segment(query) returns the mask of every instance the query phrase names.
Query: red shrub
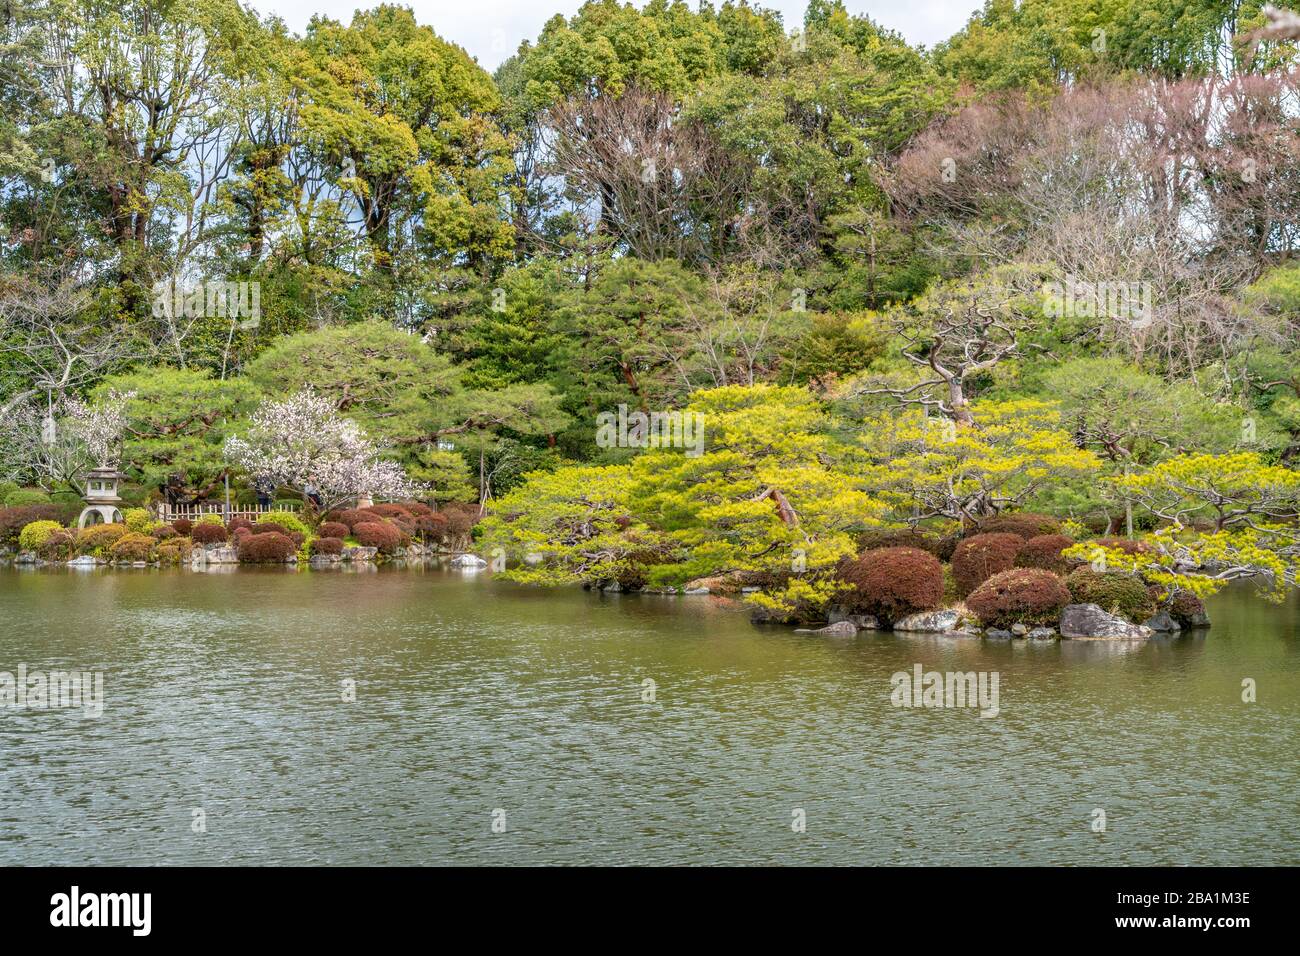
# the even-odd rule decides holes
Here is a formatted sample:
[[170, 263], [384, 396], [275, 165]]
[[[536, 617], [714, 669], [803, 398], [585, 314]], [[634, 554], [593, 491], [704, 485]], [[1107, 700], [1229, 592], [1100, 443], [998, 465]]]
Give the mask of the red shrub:
[[993, 575], [1014, 567], [1017, 554], [1024, 543], [1024, 538], [1016, 534], [1005, 532], [976, 535], [962, 540], [953, 553], [951, 564], [959, 595], [965, 596]]
[[979, 529], [979, 533], [1009, 533], [1016, 534], [1025, 539], [1059, 533], [1060, 529], [1060, 522], [1051, 516], [1031, 513], [1009, 513], [996, 516], [983, 522]]
[[1016, 566], [1023, 568], [1036, 568], [1050, 571], [1057, 574], [1064, 574], [1072, 565], [1077, 564], [1062, 557], [1060, 552], [1076, 543], [1068, 536], [1060, 534], [1050, 534], [1032, 538], [1025, 542], [1016, 557]]
[[906, 547], [888, 547], [869, 551], [842, 566], [838, 575], [854, 587], [843, 600], [851, 611], [872, 614], [888, 625], [910, 614], [939, 607], [942, 603], [944, 586], [943, 569], [938, 559], [927, 551]]
[[284, 563], [297, 552], [298, 547], [289, 536], [276, 532], [267, 532], [267, 533], [239, 535], [237, 539], [238, 554], [240, 562], [269, 562]]
[[357, 524], [369, 521], [373, 521], [373, 516], [369, 515], [365, 511], [354, 509], [344, 509], [329, 513], [331, 514], [327, 515], [328, 520], [346, 525], [352, 531]]
[[391, 554], [401, 545], [402, 537], [400, 530], [394, 524], [374, 522], [358, 523], [353, 529], [353, 534], [361, 545], [368, 547], [377, 547], [382, 553]]
[[231, 519], [228, 523], [228, 528], [232, 533], [242, 528], [253, 528], [253, 522], [247, 518], [238, 516]]
[[1018, 622], [1028, 625], [1054, 623], [1065, 606], [1071, 602], [1071, 594], [1059, 577], [1047, 570], [1028, 568], [1017, 568], [993, 575], [967, 596], [965, 603], [985, 626], [1006, 628]]
[[903, 529], [899, 530], [875, 531], [865, 533], [858, 538], [859, 551], [869, 551], [887, 548], [910, 548], [923, 550], [936, 555], [939, 548], [939, 539], [912, 529]]
[[344, 541], [337, 537], [321, 537], [314, 540], [311, 545], [312, 554], [331, 555], [341, 554], [344, 547]]
[[325, 521], [317, 529], [319, 535], [323, 538], [335, 538], [342, 539], [347, 537], [350, 533], [350, 527], [340, 522], [330, 521]]
[[480, 519], [479, 505], [472, 503], [448, 503], [441, 512], [447, 519], [446, 531], [449, 538], [458, 539], [468, 535]]
[[401, 502], [401, 504], [412, 516], [417, 518], [435, 513], [429, 505], [422, 502], [415, 501]]
[[429, 510], [427, 514], [416, 515], [414, 521], [414, 532], [420, 536], [426, 541], [443, 541], [446, 535], [448, 523], [447, 515]]
[[157, 541], [161, 541], [176, 537], [178, 536], [178, 532], [173, 525], [164, 524], [152, 530], [150, 533]]
[[380, 503], [362, 510], [369, 514], [389, 518], [397, 518], [408, 519], [412, 517], [412, 512], [404, 506], [390, 503]]
[[189, 536], [193, 527], [193, 523], [190, 519], [181, 518], [174, 520], [173, 525], [178, 535], [183, 536]]
[[195, 544], [214, 544], [224, 542], [228, 539], [228, 531], [223, 525], [212, 523], [203, 522], [192, 525], [190, 536]]
[[0, 544], [17, 547], [19, 533], [26, 525], [35, 521], [48, 520], [63, 523], [64, 507], [52, 504], [42, 504], [40, 505], [25, 505], [6, 508], [0, 508]]

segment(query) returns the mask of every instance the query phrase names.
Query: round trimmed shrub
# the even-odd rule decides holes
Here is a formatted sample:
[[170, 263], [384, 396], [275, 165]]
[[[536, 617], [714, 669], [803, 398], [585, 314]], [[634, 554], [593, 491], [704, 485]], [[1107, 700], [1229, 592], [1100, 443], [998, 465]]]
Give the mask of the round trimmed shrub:
[[141, 534], [147, 534], [160, 524], [153, 519], [149, 511], [143, 508], [129, 508], [124, 511], [123, 515], [128, 531]]
[[341, 538], [329, 536], [331, 537], [321, 537], [312, 541], [311, 546], [311, 554], [334, 555], [341, 554], [345, 545]]
[[1071, 602], [1071, 593], [1057, 575], [1047, 570], [1036, 568], [1016, 568], [995, 574], [968, 595], [965, 602], [967, 607], [985, 626], [1005, 628], [1017, 623], [1035, 625], [1056, 623], [1062, 609]]
[[178, 535], [185, 537], [189, 536], [193, 527], [193, 523], [190, 519], [182, 518], [177, 518], [172, 524]]
[[959, 596], [964, 597], [995, 574], [1012, 569], [1015, 565], [1016, 557], [1026, 541], [1022, 536], [1008, 532], [998, 532], [977, 535], [964, 539], [958, 544], [952, 555], [951, 565]]
[[896, 529], [881, 531], [870, 531], [861, 535], [858, 540], [859, 551], [864, 552], [887, 548], [905, 548], [918, 549], [937, 555], [939, 540], [934, 537], [912, 529]]
[[129, 532], [117, 540], [110, 548], [109, 553], [112, 559], [116, 561], [149, 561], [153, 557], [157, 544], [154, 538], [146, 533]]
[[165, 540], [159, 543], [156, 552], [157, 559], [163, 563], [173, 564], [180, 563], [188, 559], [192, 546], [191, 538], [177, 536]]
[[77, 538], [77, 549], [83, 553], [98, 556], [105, 556], [115, 542], [128, 532], [124, 524], [101, 524], [87, 527], [79, 532]]
[[62, 528], [48, 536], [36, 550], [41, 558], [48, 561], [65, 561], [72, 556], [76, 539], [74, 532]]
[[414, 533], [419, 535], [425, 542], [434, 541], [443, 541], [446, 535], [448, 523], [448, 518], [442, 513], [434, 512], [430, 509], [427, 513], [417, 514], [414, 519]]
[[394, 524], [375, 522], [358, 523], [353, 528], [353, 534], [361, 545], [368, 547], [375, 547], [381, 552], [391, 555], [401, 544], [402, 536], [400, 531]]
[[352, 531], [357, 524], [375, 520], [372, 516], [361, 510], [353, 509], [343, 509], [332, 512], [326, 516], [328, 520], [344, 524]]
[[14, 546], [23, 527], [35, 521], [43, 520], [60, 521], [64, 510], [56, 504], [17, 507], [0, 509], [0, 544]]
[[239, 560], [243, 562], [258, 563], [285, 563], [291, 557], [297, 553], [298, 547], [291, 538], [281, 532], [268, 532], [259, 534], [252, 533], [239, 536], [236, 540]]
[[27, 551], [35, 551], [54, 533], [63, 530], [61, 525], [57, 521], [47, 520], [39, 520], [30, 523], [23, 527], [19, 535], [18, 541], [20, 549]]
[[167, 524], [160, 524], [153, 528], [149, 533], [158, 541], [167, 540], [179, 536], [174, 526]]
[[1009, 533], [1016, 534], [1027, 540], [1039, 536], [1060, 533], [1060, 522], [1051, 516], [1032, 513], [1009, 513], [996, 516], [982, 523], [979, 529], [979, 533]]
[[3, 503], [5, 507], [19, 507], [51, 504], [51, 496], [40, 489], [28, 489], [20, 488], [8, 493], [5, 497]]
[[332, 521], [325, 521], [318, 528], [318, 534], [323, 538], [332, 538], [343, 539], [349, 536], [351, 529], [346, 525], [340, 522]]
[[944, 582], [942, 565], [934, 555], [918, 548], [904, 547], [888, 547], [867, 551], [855, 560], [846, 563], [839, 571], [839, 576], [854, 587], [843, 597], [843, 603], [853, 612], [872, 614], [888, 625], [910, 614], [939, 607], [943, 600]]
[[1167, 607], [1168, 612], [1173, 619], [1183, 627], [1203, 626], [1206, 620], [1204, 603], [1200, 598], [1190, 591], [1182, 589], [1175, 591]]
[[1016, 566], [1022, 568], [1034, 568], [1046, 570], [1058, 575], [1066, 573], [1072, 565], [1077, 563], [1064, 558], [1061, 552], [1075, 543], [1069, 536], [1061, 534], [1047, 534], [1028, 539], [1021, 548], [1016, 557]]
[[240, 516], [236, 516], [229, 521], [227, 525], [229, 532], [233, 533], [241, 528], [250, 529], [253, 527], [253, 522], [247, 518]]
[[228, 534], [226, 526], [201, 521], [193, 526], [191, 530], [191, 537], [194, 543], [203, 545], [227, 542]]
[[310, 530], [304, 521], [296, 514], [286, 511], [273, 511], [261, 515], [258, 524], [263, 525], [269, 524], [277, 527], [287, 533], [296, 533], [306, 536]]
[[215, 524], [224, 526], [222, 515], [215, 512], [208, 512], [199, 517], [197, 524]]
[[1074, 603], [1092, 603], [1113, 614], [1117, 614], [1135, 623], [1140, 623], [1150, 617], [1155, 611], [1154, 603], [1145, 583], [1135, 576], [1119, 572], [1098, 572], [1086, 565], [1076, 569], [1069, 574], [1065, 581]]

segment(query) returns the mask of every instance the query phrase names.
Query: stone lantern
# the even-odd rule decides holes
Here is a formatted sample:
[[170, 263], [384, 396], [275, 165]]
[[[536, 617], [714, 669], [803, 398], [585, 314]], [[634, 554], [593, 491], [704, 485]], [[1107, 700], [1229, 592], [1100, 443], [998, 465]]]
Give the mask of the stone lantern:
[[86, 504], [78, 520], [78, 529], [105, 523], [122, 523], [123, 517], [118, 506], [121, 500], [118, 494], [118, 482], [127, 476], [113, 467], [102, 466], [89, 471], [86, 476], [86, 491], [84, 497]]

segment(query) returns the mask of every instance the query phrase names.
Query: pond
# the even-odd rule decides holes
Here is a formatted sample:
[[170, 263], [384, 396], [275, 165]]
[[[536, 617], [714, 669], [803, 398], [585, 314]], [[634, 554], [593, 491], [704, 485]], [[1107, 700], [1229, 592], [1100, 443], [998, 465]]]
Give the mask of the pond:
[[[388, 568], [369, 572], [0, 570], [0, 669], [102, 671], [105, 709], [97, 718], [75, 709], [0, 709], [0, 864], [673, 864], [1294, 864], [1299, 863], [1300, 601], [1273, 607], [1240, 590], [1210, 600], [1211, 630], [1143, 643], [1005, 642], [867, 633], [848, 639], [751, 626], [745, 613], [722, 599], [534, 590], [466, 572]], [[999, 713], [988, 719], [972, 708], [903, 708], [891, 704], [891, 674], [924, 670], [997, 672]], [[1246, 677], [1256, 682], [1257, 701], [1241, 700]]]

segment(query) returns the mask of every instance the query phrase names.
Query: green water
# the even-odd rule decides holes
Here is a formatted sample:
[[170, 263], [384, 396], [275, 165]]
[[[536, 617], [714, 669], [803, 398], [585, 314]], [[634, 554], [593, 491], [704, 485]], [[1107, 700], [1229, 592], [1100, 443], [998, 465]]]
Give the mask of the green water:
[[[848, 640], [752, 626], [744, 613], [716, 599], [537, 591], [454, 571], [299, 572], [71, 571], [0, 570], [0, 668], [102, 670], [107, 705], [98, 720], [70, 710], [0, 710], [0, 864], [845, 863], [914, 864], [1297, 864], [1300, 718], [1300, 601], [1272, 607], [1238, 591], [1213, 599], [1209, 632], [1141, 644], [1004, 642], [866, 634]], [[987, 720], [971, 709], [906, 709], [890, 705], [892, 673], [926, 669], [998, 672], [1001, 713]], [[1258, 701], [1241, 702], [1242, 678], [1256, 680]], [[1106, 811], [1106, 832], [1093, 832], [1097, 808]], [[345, 680], [356, 681], [356, 701], [343, 701]], [[195, 810], [201, 810], [207, 832], [194, 833]]]

